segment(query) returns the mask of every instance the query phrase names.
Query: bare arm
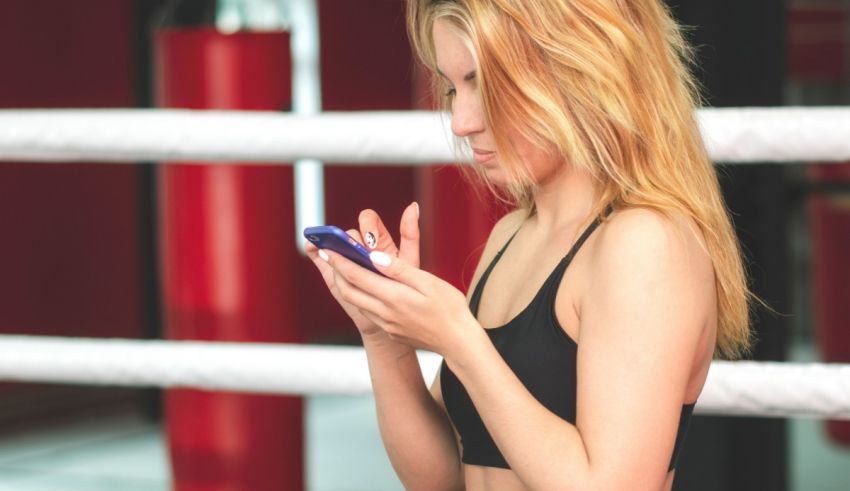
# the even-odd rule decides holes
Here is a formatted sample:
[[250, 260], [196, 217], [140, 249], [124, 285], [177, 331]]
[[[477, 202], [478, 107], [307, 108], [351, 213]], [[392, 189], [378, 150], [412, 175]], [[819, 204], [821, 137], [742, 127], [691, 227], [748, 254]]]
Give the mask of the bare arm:
[[[318, 249], [308, 242], [306, 246], [307, 254], [321, 273], [330, 292], [352, 320], [360, 333], [365, 347], [377, 408], [379, 428], [392, 465], [407, 489], [451, 490], [462, 488], [462, 478], [457, 469], [459, 465], [454, 437], [443, 412], [431, 397], [424, 383], [416, 354], [412, 348], [393, 340], [370, 319], [368, 314], [353, 305], [344, 292], [345, 281], [337, 275], [327, 262], [320, 258]], [[419, 264], [418, 206], [412, 204], [402, 213], [401, 238], [399, 249], [376, 213], [366, 209], [359, 216], [360, 230], [351, 229], [346, 232], [361, 243], [367, 232], [372, 234], [371, 247], [402, 258], [414, 264]]]
[[[429, 399], [423, 392], [423, 382], [419, 365], [413, 349], [401, 343], [386, 343], [381, 347], [380, 336], [372, 336], [372, 340], [364, 336], [364, 345], [367, 351], [378, 413], [378, 420], [382, 438], [394, 468], [407, 489], [464, 489], [464, 481], [460, 441], [448, 418], [440, 384], [441, 367], [431, 385]], [[505, 216], [494, 225], [480, 258], [470, 285], [476, 284], [501, 245], [520, 224], [525, 215], [524, 211], [515, 211]], [[361, 223], [371, 221], [371, 217], [361, 215]], [[402, 242], [414, 242], [403, 233]], [[471, 289], [467, 294], [467, 304], [471, 295]]]
[[[414, 349], [393, 339], [378, 327], [368, 314], [355, 307], [349, 299], [344, 298], [345, 282], [327, 263], [319, 258], [317, 249], [308, 243], [306, 247], [309, 256], [322, 274], [330, 291], [354, 322], [361, 334], [366, 351], [376, 404], [380, 433], [390, 460], [400, 479], [407, 489], [440, 490], [463, 489], [463, 476], [457, 440], [445, 411], [439, 384], [439, 373], [430, 392], [426, 387]], [[400, 229], [400, 242], [398, 248], [377, 214], [370, 210], [364, 210], [359, 217], [360, 230], [348, 230], [349, 234], [363, 244], [365, 234], [371, 233], [375, 241], [369, 241], [374, 248], [418, 266], [419, 252], [418, 205], [411, 205], [403, 214]], [[489, 254], [489, 241], [482, 257]], [[501, 229], [497, 224], [491, 237]]]
[[405, 488], [409, 490], [451, 490], [464, 489], [459, 455], [453, 431], [445, 413], [432, 396], [425, 384], [415, 351], [407, 347], [401, 348], [364, 338], [377, 408], [379, 429], [390, 460]]
[[465, 386], [488, 429], [513, 470], [530, 490], [656, 490], [664, 483], [677, 429], [678, 418], [700, 333], [715, 306], [713, 273], [707, 256], [669, 221], [645, 210], [636, 210], [608, 223], [595, 249], [593, 282], [581, 300], [581, 320], [578, 359], [578, 390], [577, 425], [568, 424], [539, 403], [523, 386], [479, 329], [467, 329], [467, 338], [445, 354], [447, 363]]
[[[394, 468], [408, 490], [464, 489], [463, 469], [460, 458], [460, 446], [446, 413], [441, 391], [439, 370], [429, 392], [425, 386], [414, 350], [400, 343], [382, 343], [380, 337], [364, 337], [378, 412], [378, 420], [382, 438]], [[480, 276], [484, 267], [494, 255], [499, 245], [521, 218], [521, 213], [515, 212], [504, 217], [494, 227], [483, 252], [473, 279], [473, 285]], [[406, 240], [403, 231], [402, 242]]]
[[[377, 289], [389, 292], [389, 280], [373, 274], [328, 250], [325, 262], [316, 257], [316, 252], [307, 249], [322, 272], [330, 289], [360, 330], [366, 350], [372, 379], [382, 439], [394, 468], [407, 489], [462, 489], [464, 485], [458, 442], [447, 417], [439, 388], [439, 379], [435, 380], [431, 393], [426, 389], [414, 350], [393, 334], [378, 326], [386, 324], [381, 312], [399, 304], [392, 299], [378, 300], [355, 285], [363, 281], [384, 284]], [[371, 231], [377, 236], [377, 249], [416, 267], [419, 261], [418, 252], [419, 235], [414, 214], [409, 208], [402, 217], [400, 250], [396, 248], [374, 212], [363, 212], [360, 219], [361, 231], [348, 231], [356, 238]], [[521, 212], [508, 214], [494, 227], [475, 276], [480, 277], [482, 264], [492, 258], [506, 231], [512, 231], [517, 217], [522, 218]], [[449, 324], [471, 316], [468, 307], [461, 301]], [[416, 321], [410, 318], [407, 322], [415, 331]], [[442, 322], [432, 322], [431, 327], [448, 325]]]

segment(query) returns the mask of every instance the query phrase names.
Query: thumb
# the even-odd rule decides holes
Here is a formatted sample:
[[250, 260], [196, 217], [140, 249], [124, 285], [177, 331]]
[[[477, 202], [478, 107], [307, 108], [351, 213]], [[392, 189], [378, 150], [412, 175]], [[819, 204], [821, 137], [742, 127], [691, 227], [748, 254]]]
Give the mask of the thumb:
[[422, 293], [428, 292], [429, 275], [417, 267], [411, 265], [399, 257], [393, 257], [381, 251], [372, 251], [370, 254], [370, 260], [377, 270], [386, 277], [404, 284]]
[[419, 204], [415, 201], [406, 208], [401, 217], [399, 251], [398, 256], [409, 264], [418, 267], [420, 266], [420, 240], [419, 217]]

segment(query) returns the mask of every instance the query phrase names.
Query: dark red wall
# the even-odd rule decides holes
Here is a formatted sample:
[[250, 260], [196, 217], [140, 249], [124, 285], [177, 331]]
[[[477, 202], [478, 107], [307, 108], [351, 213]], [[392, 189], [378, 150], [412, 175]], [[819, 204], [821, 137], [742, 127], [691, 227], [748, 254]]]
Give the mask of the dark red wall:
[[2, 68], [0, 79], [0, 107], [122, 107], [133, 106], [132, 84], [134, 68], [131, 46], [131, 0], [86, 0], [82, 2], [71, 2], [60, 0], [4, 0], [0, 17], [0, 61]]
[[[134, 165], [0, 163], [0, 332], [11, 333], [134, 337], [140, 334], [142, 319], [140, 292], [137, 169]], [[93, 107], [135, 107], [131, 0], [87, 0], [83, 3], [58, 0], [3, 0], [0, 25], [0, 108]]]
[[850, 51], [847, 40], [848, 36], [846, 31], [850, 22], [850, 6], [839, 2], [811, 3], [797, 1], [790, 4], [788, 14], [788, 74], [791, 81], [802, 82], [846, 84], [850, 76], [848, 72]]

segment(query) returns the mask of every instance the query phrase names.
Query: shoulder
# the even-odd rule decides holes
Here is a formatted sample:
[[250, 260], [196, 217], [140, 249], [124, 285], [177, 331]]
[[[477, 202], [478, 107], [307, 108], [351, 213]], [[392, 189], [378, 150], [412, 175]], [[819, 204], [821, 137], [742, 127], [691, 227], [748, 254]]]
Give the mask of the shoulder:
[[647, 268], [663, 270], [669, 267], [705, 267], [711, 265], [711, 260], [705, 247], [704, 238], [693, 220], [683, 215], [668, 215], [650, 208], [630, 208], [623, 210], [618, 210], [608, 217], [600, 228], [596, 246], [594, 250], [594, 261], [597, 266], [603, 268], [612, 267], [626, 262]]
[[614, 211], [605, 221], [605, 226], [600, 231], [600, 235], [608, 236], [609, 242], [629, 237], [639, 239], [647, 239], [655, 241], [660, 241], [672, 233], [680, 231], [686, 227], [685, 217], [671, 217], [657, 210], [641, 207], [635, 207]]
[[581, 307], [577, 362], [577, 427], [581, 431], [589, 457], [605, 464], [606, 468], [621, 475], [666, 471], [675, 442], [683, 402], [692, 400], [688, 388], [698, 363], [703, 363], [705, 334], [712, 324], [715, 285], [710, 257], [701, 244], [702, 239], [693, 220], [644, 208], [616, 210], [597, 231], [588, 263], [592, 276], [581, 296]]
[[488, 238], [487, 247], [494, 247], [497, 249], [503, 245], [520, 226], [528, 215], [528, 210], [524, 209], [516, 209], [507, 213], [495, 223]]
[[520, 208], [511, 211], [506, 214], [495, 223], [489, 235], [482, 254], [480, 263], [489, 263], [496, 254], [519, 228], [528, 216], [528, 210]]
[[599, 308], [610, 308], [617, 303], [618, 309], [637, 310], [646, 307], [649, 301], [661, 307], [708, 313], [713, 305], [715, 286], [712, 260], [706, 249], [703, 237], [693, 220], [683, 215], [670, 215], [648, 208], [631, 208], [615, 211], [600, 227], [590, 263], [594, 280], [588, 288], [586, 302]]

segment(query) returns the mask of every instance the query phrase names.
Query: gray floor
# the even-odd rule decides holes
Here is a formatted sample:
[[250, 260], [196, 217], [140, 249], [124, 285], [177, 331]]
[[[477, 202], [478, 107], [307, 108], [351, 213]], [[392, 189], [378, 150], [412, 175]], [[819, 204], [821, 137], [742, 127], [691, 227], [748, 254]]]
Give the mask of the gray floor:
[[[837, 446], [831, 442], [821, 421], [813, 419], [797, 419], [791, 421], [789, 427], [789, 473], [791, 485], [790, 491], [850, 491], [850, 447]], [[792, 347], [789, 358], [793, 361], [806, 362], [820, 362], [812, 344], [797, 342]]]
[[[0, 490], [29, 491], [165, 491], [169, 489], [169, 471], [159, 426], [130, 416], [111, 419], [82, 422], [3, 439], [0, 443]], [[402, 489], [386, 459], [379, 440], [372, 399], [368, 397], [321, 397], [308, 400], [306, 413], [307, 435], [306, 457], [308, 489], [315, 491], [385, 491]], [[821, 423], [815, 420], [794, 420], [790, 426], [790, 472], [793, 491], [845, 491], [850, 489], [850, 449], [834, 447], [824, 436]], [[796, 351], [795, 358], [804, 360], [812, 356], [805, 349]]]
[[[84, 422], [37, 432], [32, 432], [0, 441], [0, 490], [29, 491], [165, 491], [170, 489], [169, 471], [160, 427], [137, 417], [125, 416]], [[372, 397], [320, 397], [307, 401], [306, 422], [307, 427], [306, 452], [308, 489], [318, 491], [378, 491], [402, 489], [385, 456], [379, 439]]]

